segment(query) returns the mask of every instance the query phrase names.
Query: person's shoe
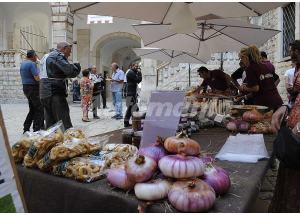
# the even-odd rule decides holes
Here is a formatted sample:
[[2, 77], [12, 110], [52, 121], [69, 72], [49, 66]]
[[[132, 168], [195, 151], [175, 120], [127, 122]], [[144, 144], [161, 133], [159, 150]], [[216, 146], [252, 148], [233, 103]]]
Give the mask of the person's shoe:
[[111, 117], [113, 119], [117, 117], [118, 115], [117, 114]]
[[94, 115], [93, 118], [96, 119], [100, 119], [100, 117], [96, 115]]
[[109, 108], [105, 106], [104, 108], [103, 106], [103, 109], [107, 109]]
[[124, 128], [126, 128], [132, 126], [132, 124], [126, 123], [124, 121]]
[[82, 121], [85, 122], [89, 122], [91, 121], [87, 118], [82, 118]]
[[122, 117], [124, 116], [119, 115], [118, 116], [117, 115], [115, 119], [119, 120], [124, 118]]
[[114, 112], [116, 110], [111, 110], [113, 109], [109, 110], [109, 112]]

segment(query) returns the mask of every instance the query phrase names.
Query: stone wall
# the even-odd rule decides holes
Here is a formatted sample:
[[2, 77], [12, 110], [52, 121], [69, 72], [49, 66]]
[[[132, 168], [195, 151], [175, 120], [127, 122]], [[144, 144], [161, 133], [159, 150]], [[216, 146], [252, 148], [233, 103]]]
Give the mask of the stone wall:
[[23, 102], [27, 100], [26, 99], [23, 93], [21, 80], [19, 68], [15, 67], [16, 68], [6, 68], [0, 69], [0, 103]]

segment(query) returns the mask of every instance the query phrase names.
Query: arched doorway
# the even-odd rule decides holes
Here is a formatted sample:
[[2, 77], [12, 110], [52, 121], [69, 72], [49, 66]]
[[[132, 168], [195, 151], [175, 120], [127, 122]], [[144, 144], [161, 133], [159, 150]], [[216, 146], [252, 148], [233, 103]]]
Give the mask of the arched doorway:
[[[103, 74], [107, 73], [107, 76], [111, 76], [111, 70], [110, 66], [112, 62], [116, 62], [121, 67], [125, 73], [128, 68], [129, 64], [134, 61], [138, 58], [131, 48], [137, 48], [141, 47], [141, 39], [136, 35], [125, 32], [113, 32], [115, 33], [108, 34], [98, 39], [93, 47], [92, 52], [92, 64], [96, 65], [99, 72]], [[109, 85], [106, 88], [107, 99], [111, 97], [110, 92]]]

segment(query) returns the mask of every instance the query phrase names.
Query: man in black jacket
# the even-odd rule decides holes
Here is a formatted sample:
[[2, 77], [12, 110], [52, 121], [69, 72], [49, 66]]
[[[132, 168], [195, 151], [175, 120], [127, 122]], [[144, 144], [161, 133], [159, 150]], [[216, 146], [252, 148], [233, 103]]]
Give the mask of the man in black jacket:
[[74, 78], [80, 73], [81, 67], [79, 63], [70, 64], [67, 59], [70, 55], [72, 49], [72, 45], [66, 42], [61, 42], [57, 44], [57, 48], [55, 51], [51, 52], [46, 61], [46, 66], [47, 74], [48, 78], [41, 79], [40, 84], [40, 95], [42, 103], [44, 107], [46, 126], [48, 128], [60, 120], [63, 120], [64, 128], [67, 129], [73, 127], [71, 121], [69, 113], [69, 107], [66, 99], [67, 95], [67, 78]]
[[124, 120], [124, 127], [128, 127], [132, 125], [129, 124], [129, 121], [132, 115], [132, 112], [137, 111], [138, 111], [137, 100], [137, 88], [138, 84], [142, 81], [142, 75], [137, 64], [134, 64], [131, 69], [127, 72], [126, 79], [127, 80], [126, 87], [125, 95], [126, 97], [126, 104], [127, 108]]

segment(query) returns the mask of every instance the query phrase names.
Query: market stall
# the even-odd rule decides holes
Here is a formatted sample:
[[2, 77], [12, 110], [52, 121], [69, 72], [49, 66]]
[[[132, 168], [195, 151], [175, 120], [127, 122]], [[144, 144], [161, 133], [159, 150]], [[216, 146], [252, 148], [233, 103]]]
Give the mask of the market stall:
[[[138, 206], [146, 204], [137, 200], [133, 191], [125, 192], [120, 189], [111, 187], [105, 178], [96, 181], [91, 183], [81, 183], [77, 181], [44, 173], [36, 169], [29, 169], [19, 165], [17, 167], [23, 189], [29, 212], [138, 212]], [[268, 168], [269, 160], [262, 160], [255, 163], [246, 163], [222, 161], [216, 161], [217, 165], [221, 166], [229, 172], [231, 181], [231, 187], [227, 194], [218, 198], [210, 212], [248, 212], [259, 190], [261, 182]], [[221, 128], [212, 128], [210, 129], [204, 129], [199, 132], [192, 135], [192, 138], [200, 143], [203, 151], [215, 153], [221, 149], [230, 133]], [[148, 205], [145, 210], [147, 212], [177, 212], [166, 200], [161, 200]], [[119, 130], [100, 135], [103, 141], [111, 143], [122, 143], [122, 132]], [[271, 153], [274, 136], [268, 135], [264, 135], [265, 144], [269, 153]]]

